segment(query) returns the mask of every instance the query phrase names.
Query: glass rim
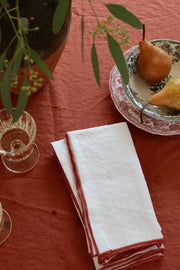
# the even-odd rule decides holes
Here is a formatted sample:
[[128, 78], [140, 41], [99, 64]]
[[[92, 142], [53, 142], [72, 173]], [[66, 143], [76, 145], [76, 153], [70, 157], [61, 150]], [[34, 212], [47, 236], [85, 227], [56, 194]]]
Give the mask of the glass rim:
[[[34, 128], [33, 132], [33, 136], [29, 136], [29, 142], [21, 149], [17, 150], [17, 152], [15, 154], [11, 151], [7, 151], [3, 149], [2, 148], [0, 144], [0, 155], [12, 157], [11, 158], [18, 156], [16, 155], [20, 155], [25, 152], [29, 150], [33, 144], [34, 141], [36, 136], [36, 123], [32, 115], [26, 111], [24, 110], [18, 120], [14, 123], [10, 125], [9, 129], [11, 129], [16, 128], [18, 121], [24, 116], [28, 116], [30, 120], [30, 123], [31, 121]], [[5, 114], [9, 115], [9, 120], [12, 116], [12, 114], [9, 114], [5, 108], [4, 108], [0, 110], [0, 119], [1, 121], [1, 116], [3, 113], [7, 113]], [[13, 111], [15, 111], [15, 109], [13, 106]]]

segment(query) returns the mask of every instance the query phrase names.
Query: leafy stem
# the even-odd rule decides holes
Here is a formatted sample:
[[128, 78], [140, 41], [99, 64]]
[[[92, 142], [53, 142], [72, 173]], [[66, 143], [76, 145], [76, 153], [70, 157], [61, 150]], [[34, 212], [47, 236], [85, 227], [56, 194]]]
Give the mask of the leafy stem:
[[93, 4], [92, 5], [92, 0], [88, 0], [89, 3], [92, 11], [97, 21], [97, 24], [99, 24], [99, 22], [100, 22], [95, 10]]
[[[111, 54], [118, 68], [121, 75], [122, 79], [125, 83], [128, 83], [129, 79], [128, 71], [124, 57], [120, 46], [124, 49], [129, 46], [130, 40], [129, 41], [130, 36], [129, 32], [119, 21], [117, 22], [113, 19], [115, 18], [128, 24], [137, 29], [142, 29], [142, 24], [136, 16], [129, 11], [123, 6], [119, 5], [101, 3], [106, 6], [109, 11], [112, 15], [107, 17], [105, 22], [100, 21], [93, 4], [97, 0], [88, 0], [92, 11], [97, 22], [97, 25], [95, 31], [89, 31], [89, 34], [92, 35], [93, 40], [92, 42], [91, 57], [94, 74], [97, 82], [100, 87], [100, 81], [99, 66], [97, 53], [95, 43], [95, 38], [101, 38], [101, 35], [108, 42], [108, 46]], [[83, 20], [82, 40], [84, 36], [83, 32], [84, 30], [84, 22]], [[82, 41], [83, 46], [84, 46], [84, 42]]]
[[[7, 111], [12, 114], [13, 113], [11, 99], [10, 88], [18, 86], [18, 79], [17, 74], [22, 63], [24, 63], [24, 79], [20, 90], [19, 97], [16, 109], [13, 116], [13, 122], [17, 121], [25, 107], [27, 102], [28, 96], [33, 92], [37, 90], [42, 84], [42, 78], [38, 78], [38, 73], [33, 70], [31, 66], [34, 62], [38, 65], [43, 72], [52, 79], [52, 75], [44, 63], [40, 58], [30, 47], [28, 41], [27, 35], [29, 31], [36, 31], [40, 28], [36, 27], [30, 30], [28, 26], [29, 22], [28, 18], [21, 17], [19, 7], [19, 0], [16, 0], [16, 7], [10, 8], [7, 0], [0, 0], [0, 10], [3, 11], [3, 15], [1, 13], [1, 18], [6, 15], [7, 17], [14, 32], [14, 34], [3, 53], [0, 57], [0, 74], [1, 72], [0, 80], [1, 96], [3, 104]], [[6, 59], [6, 55], [8, 51], [15, 42], [17, 43], [16, 48], [11, 50], [14, 50], [12, 57], [8, 60]]]
[[10, 10], [8, 10], [8, 9], [5, 5], [4, 7], [5, 13], [8, 17], [10, 21], [16, 35], [18, 38], [18, 33], [14, 23], [13, 20], [14, 19], [16, 18], [12, 16], [11, 16], [10, 12], [12, 11], [16, 11], [17, 13], [18, 7], [17, 5], [15, 8], [14, 8]]

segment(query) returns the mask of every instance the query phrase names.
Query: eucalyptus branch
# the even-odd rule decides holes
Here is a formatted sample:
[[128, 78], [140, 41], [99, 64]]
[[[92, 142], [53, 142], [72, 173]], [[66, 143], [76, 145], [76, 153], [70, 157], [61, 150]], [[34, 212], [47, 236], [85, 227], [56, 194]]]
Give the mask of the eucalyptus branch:
[[[114, 17], [121, 21], [126, 23], [137, 29], [142, 29], [142, 24], [137, 17], [129, 11], [123, 6], [119, 5], [102, 3], [107, 7], [112, 16], [106, 18], [107, 20], [106, 22], [102, 23], [99, 19], [92, 3], [93, 0], [88, 0], [88, 1], [93, 12], [95, 18], [97, 22], [97, 26], [95, 31], [89, 31], [93, 38], [91, 53], [92, 64], [95, 77], [98, 84], [100, 87], [100, 81], [99, 66], [97, 54], [95, 44], [95, 37], [101, 38], [102, 35], [107, 41], [108, 43], [109, 50], [116, 64], [123, 80], [126, 84], [129, 80], [129, 76], [123, 53], [122, 54], [121, 45], [125, 50], [125, 46], [129, 47], [130, 39], [129, 41], [130, 36], [129, 31], [123, 26], [121, 26], [119, 21], [116, 26], [115, 24]], [[112, 27], [109, 25], [112, 24]]]
[[11, 46], [14, 41], [15, 41], [16, 37], [15, 35], [11, 40], [7, 46], [6, 50], [8, 50]]
[[17, 14], [18, 19], [20, 17], [19, 6], [19, 0], [16, 0]]
[[[14, 23], [11, 15], [9, 11], [6, 7], [5, 5], [4, 7], [5, 11], [8, 16], [9, 19], [13, 28], [16, 35], [18, 38], [18, 33], [16, 27]], [[17, 11], [17, 8], [16, 9]]]
[[[30, 48], [27, 35], [28, 31], [34, 31], [39, 30], [38, 26], [31, 29], [27, 28], [29, 23], [28, 18], [22, 18], [20, 14], [19, 5], [19, 0], [16, 0], [16, 6], [13, 8], [9, 8], [7, 1], [5, 4], [1, 2], [0, 11], [4, 10], [3, 16], [1, 14], [0, 18], [6, 15], [8, 19], [13, 30], [13, 36], [6, 47], [3, 53], [0, 57], [0, 67], [1, 71], [0, 84], [0, 88], [2, 101], [4, 106], [9, 113], [13, 112], [12, 108], [10, 90], [11, 87], [17, 87], [18, 83], [18, 77], [17, 73], [23, 60], [24, 66], [24, 79], [20, 90], [18, 102], [16, 109], [16, 112], [13, 116], [13, 123], [18, 119], [25, 107], [27, 102], [28, 96], [33, 92], [37, 91], [38, 88], [42, 86], [42, 80], [44, 79], [38, 77], [38, 72], [34, 71], [31, 66], [35, 61], [38, 64], [43, 72], [52, 79], [52, 75], [44, 63], [36, 53]], [[7, 52], [11, 47], [14, 52], [12, 56], [9, 61], [6, 58]], [[15, 41], [17, 41], [17, 45], [15, 50], [12, 46]]]
[[94, 8], [93, 3], [92, 5], [92, 0], [88, 0], [89, 3], [92, 11], [93, 11], [93, 13], [97, 21], [97, 24], [99, 24], [99, 19]]
[[[8, 8], [9, 13], [10, 13], [17, 10], [16, 6], [15, 8], [9, 9]], [[0, 10], [0, 14], [1, 12], [1, 10], [5, 9], [5, 6], [3, 5], [1, 5]], [[4, 13], [1, 14], [1, 18], [2, 17], [6, 15], [7, 15], [5, 10]], [[10, 16], [14, 19], [16, 19], [16, 17]]]
[[82, 15], [84, 12], [84, 0], [82, 0]]

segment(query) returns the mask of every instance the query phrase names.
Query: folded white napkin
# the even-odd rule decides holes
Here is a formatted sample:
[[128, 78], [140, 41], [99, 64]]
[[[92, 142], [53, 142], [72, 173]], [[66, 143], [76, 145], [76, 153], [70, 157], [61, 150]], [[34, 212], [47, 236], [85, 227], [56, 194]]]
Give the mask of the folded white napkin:
[[63, 170], [72, 198], [83, 224], [88, 244], [89, 252], [93, 258], [96, 269], [125, 269], [143, 262], [162, 257], [164, 249], [163, 242], [163, 236], [155, 214], [147, 186], [136, 152], [129, 130], [125, 122], [116, 124], [81, 130], [68, 132], [65, 139], [51, 143]]

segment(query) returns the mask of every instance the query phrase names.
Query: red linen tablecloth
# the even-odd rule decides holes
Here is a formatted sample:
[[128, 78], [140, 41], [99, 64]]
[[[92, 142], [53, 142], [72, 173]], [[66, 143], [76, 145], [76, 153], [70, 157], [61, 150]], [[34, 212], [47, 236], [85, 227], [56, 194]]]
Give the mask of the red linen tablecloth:
[[[37, 137], [36, 141], [40, 151], [40, 159], [36, 167], [26, 174], [16, 175], [8, 172], [0, 162], [0, 200], [4, 208], [9, 212], [13, 223], [12, 232], [9, 238], [0, 248], [0, 270], [76, 270], [93, 270], [94, 266], [88, 251], [84, 231], [71, 199], [52, 148], [50, 142], [64, 138], [66, 132], [74, 130], [121, 122], [126, 120], [117, 111], [110, 96], [108, 81], [110, 72], [114, 63], [108, 51], [107, 45], [100, 39], [97, 46], [100, 63], [101, 81], [101, 88], [97, 86], [93, 76], [90, 56], [91, 38], [86, 32], [85, 39], [85, 63], [81, 61], [80, 37], [81, 33], [80, 27], [81, 23], [81, 0], [72, 0], [72, 21], [67, 43], [63, 54], [54, 72], [54, 81], [49, 81], [44, 89], [30, 97], [26, 110], [34, 117], [37, 125]], [[149, 190], [157, 217], [163, 231], [166, 251], [163, 259], [149, 262], [133, 268], [135, 270], [178, 270], [180, 263], [179, 251], [180, 247], [180, 185], [179, 181], [180, 141], [179, 136], [166, 136], [154, 135], [141, 130], [129, 123], [128, 124]], [[146, 40], [165, 38], [179, 40], [180, 35], [179, 20], [180, 9], [178, 0], [170, 1], [145, 1], [141, 0], [133, 1], [119, 1], [115, 0], [112, 2], [124, 5], [135, 14], [146, 26]], [[87, 8], [88, 3], [85, 3], [85, 31], [94, 29], [94, 18]], [[142, 31], [131, 29], [131, 46], [137, 45], [142, 36]], [[102, 6], [98, 4], [99, 16], [107, 15]], [[13, 97], [14, 102], [17, 97]]]

